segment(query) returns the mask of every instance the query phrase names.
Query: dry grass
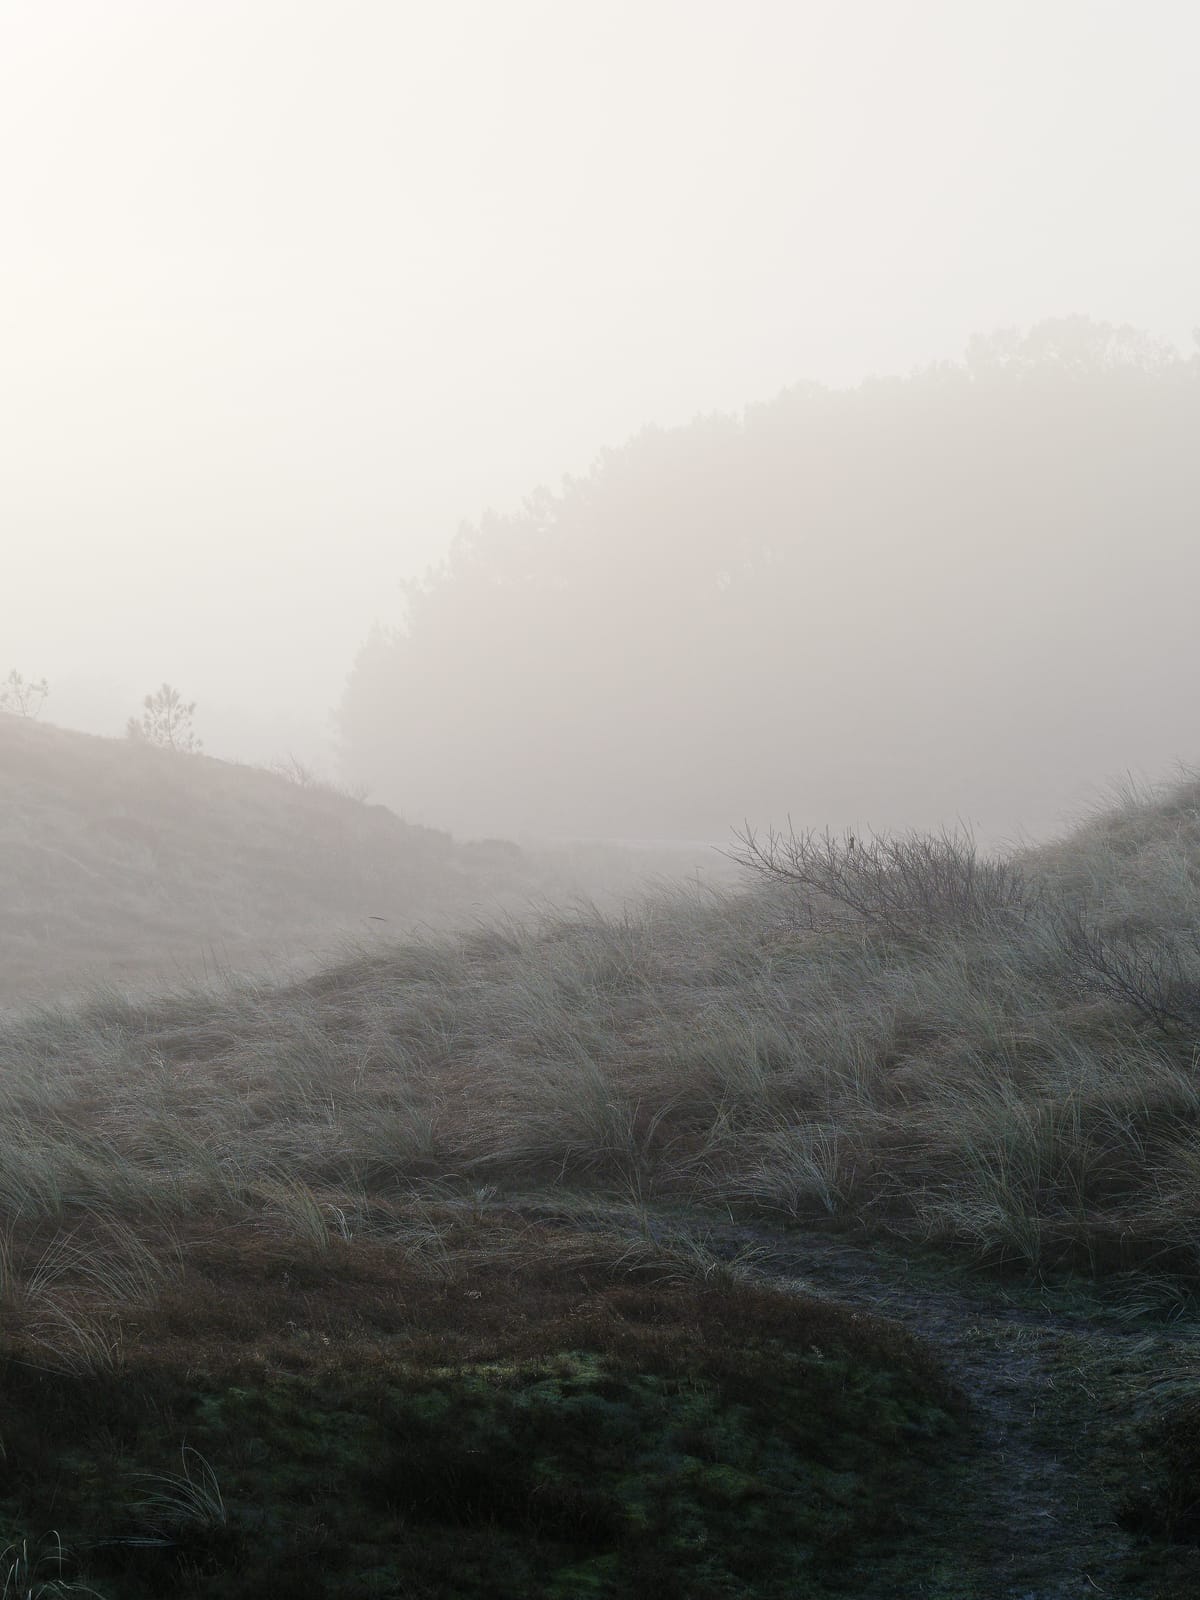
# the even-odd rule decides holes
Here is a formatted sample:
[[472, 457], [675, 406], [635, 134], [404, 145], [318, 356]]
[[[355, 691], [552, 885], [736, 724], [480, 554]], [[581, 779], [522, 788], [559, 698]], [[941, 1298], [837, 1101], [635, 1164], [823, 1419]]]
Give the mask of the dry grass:
[[[288, 1594], [458, 1596], [663, 1595], [666, 1600], [717, 1600], [731, 1593], [828, 1593], [820, 1576], [891, 1546], [936, 1504], [942, 1453], [961, 1442], [962, 1398], [933, 1351], [898, 1325], [839, 1304], [757, 1282], [743, 1264], [716, 1261], [693, 1239], [631, 1240], [594, 1214], [585, 1225], [534, 1220], [481, 1196], [377, 1205], [353, 1239], [294, 1228], [277, 1212], [257, 1227], [245, 1216], [180, 1222], [178, 1270], [137, 1306], [124, 1305], [119, 1360], [51, 1362], [20, 1328], [5, 1339], [6, 1412], [0, 1478], [8, 1521], [18, 1529], [44, 1527], [51, 1512], [101, 1595], [131, 1597]], [[9, 1547], [28, 1574], [28, 1540]]]
[[[290, 984], [32, 1009], [0, 1027], [0, 1308], [12, 1411], [0, 1471], [34, 1533], [77, 1440], [87, 1437], [66, 1541], [132, 1594], [208, 1593], [231, 1572], [254, 1594], [279, 1550], [307, 1572], [312, 1498], [346, 1531], [345, 1584], [321, 1592], [358, 1594], [355, 1563], [415, 1557], [406, 1531], [367, 1535], [378, 1509], [425, 1506], [427, 1468], [460, 1425], [424, 1433], [418, 1461], [404, 1432], [428, 1407], [499, 1429], [484, 1483], [469, 1439], [436, 1482], [463, 1490], [426, 1593], [443, 1593], [466, 1527], [483, 1539], [528, 1448], [501, 1403], [523, 1419], [546, 1386], [584, 1384], [588, 1406], [622, 1408], [648, 1372], [673, 1397], [663, 1416], [710, 1392], [768, 1415], [784, 1357], [801, 1361], [799, 1411], [815, 1431], [795, 1453], [824, 1472], [823, 1441], [855, 1442], [862, 1506], [909, 1476], [924, 1407], [943, 1427], [957, 1400], [932, 1354], [898, 1327], [826, 1301], [763, 1287], [749, 1262], [719, 1262], [698, 1239], [696, 1209], [746, 1212], [923, 1243], [1041, 1272], [1063, 1263], [1185, 1293], [1200, 1268], [1200, 1089], [1185, 956], [1200, 925], [1200, 785], [1187, 785], [1090, 824], [1070, 839], [996, 870], [959, 839], [893, 851], [819, 840], [802, 879], [772, 873], [737, 894], [695, 890], [616, 916], [590, 910], [396, 945]], [[375, 1411], [384, 1392], [396, 1398], [403, 1449], [361, 1506], [325, 1493], [347, 1463], [379, 1461]], [[837, 1483], [812, 1513], [812, 1546], [841, 1561]], [[454, 1592], [537, 1593], [516, 1566], [508, 1587]], [[264, 1468], [257, 1430], [269, 1422], [279, 1450]], [[878, 1396], [894, 1392], [894, 1416], [877, 1438]], [[826, 1382], [828, 1413], [810, 1414], [815, 1381]], [[180, 1587], [183, 1555], [207, 1563]], [[891, 1509], [870, 1537], [892, 1539]]]
[[[46, 1349], [84, 1348], [96, 1333], [96, 1273], [107, 1270], [143, 1287], [109, 1297], [126, 1303], [150, 1292], [146, 1254], [193, 1220], [322, 1250], [385, 1233], [419, 1192], [564, 1188], [756, 1211], [952, 1245], [1040, 1268], [1058, 1262], [1194, 1274], [1200, 1264], [1200, 1081], [1191, 1033], [1112, 992], [1065, 934], [1067, 912], [1115, 950], [1160, 939], [1184, 949], [1200, 925], [1200, 786], [1192, 782], [1090, 824], [1063, 844], [1028, 856], [1004, 883], [1005, 916], [954, 916], [905, 928], [890, 897], [885, 925], [826, 896], [814, 920], [809, 885], [770, 879], [739, 895], [695, 891], [616, 918], [591, 912], [399, 946], [285, 987], [31, 1011], [0, 1032], [0, 1206], [10, 1226], [2, 1273], [8, 1298], [41, 1304]], [[73, 1230], [107, 1217], [106, 1267], [81, 1280]], [[1030, 907], [1010, 916], [1012, 883], [1029, 881]]]
[[407, 824], [392, 812], [318, 783], [299, 784], [278, 773], [162, 750], [142, 741], [96, 738], [0, 713], [0, 1010], [104, 983], [125, 991], [221, 981], [226, 973], [295, 973], [342, 956], [349, 944], [392, 942], [417, 928], [448, 928], [584, 891], [622, 895], [657, 872], [690, 870], [693, 858], [611, 850], [525, 851], [499, 840], [459, 844], [443, 833]]

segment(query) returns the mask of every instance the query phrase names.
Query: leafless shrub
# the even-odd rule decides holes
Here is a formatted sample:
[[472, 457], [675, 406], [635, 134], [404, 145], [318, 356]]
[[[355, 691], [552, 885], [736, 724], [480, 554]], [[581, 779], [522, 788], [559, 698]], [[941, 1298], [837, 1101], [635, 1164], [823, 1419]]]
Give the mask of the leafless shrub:
[[1177, 931], [1160, 928], [1131, 929], [1119, 934], [1103, 931], [1084, 903], [1059, 910], [1055, 918], [1064, 953], [1085, 990], [1125, 1004], [1166, 1033], [1181, 1028], [1190, 1032], [1200, 1032], [1200, 930], [1194, 928]]
[[36, 719], [50, 691], [50, 687], [45, 677], [38, 680], [27, 679], [14, 668], [0, 686], [0, 711], [6, 711], [25, 718]]
[[848, 910], [867, 927], [893, 935], [988, 926], [1000, 921], [1025, 922], [1041, 902], [1041, 889], [1016, 863], [996, 857], [981, 857], [973, 839], [965, 833], [913, 834], [861, 838], [850, 832], [840, 838], [829, 833], [768, 831], [763, 837], [749, 827], [735, 835], [738, 848], [729, 853], [733, 860], [769, 880], [792, 885], [801, 891], [810, 925], [818, 926], [825, 908]]

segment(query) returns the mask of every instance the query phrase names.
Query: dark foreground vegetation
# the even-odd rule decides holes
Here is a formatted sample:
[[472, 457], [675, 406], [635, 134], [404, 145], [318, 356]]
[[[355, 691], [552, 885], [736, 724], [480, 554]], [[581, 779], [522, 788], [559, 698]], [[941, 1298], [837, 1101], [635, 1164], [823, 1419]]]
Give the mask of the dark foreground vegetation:
[[[1012, 1589], [929, 1570], [956, 1492], [985, 1574], [1032, 1505], [970, 1501], [983, 1414], [962, 1383], [985, 1321], [948, 1313], [944, 1288], [895, 1303], [929, 1311], [916, 1333], [858, 1303], [774, 1281], [713, 1243], [720, 1218], [798, 1241], [833, 1236], [861, 1254], [869, 1243], [939, 1284], [968, 1269], [1019, 1304], [1076, 1307], [1054, 1330], [1053, 1450], [1079, 1439], [1062, 1397], [1108, 1385], [1121, 1417], [1100, 1407], [1092, 1453], [1105, 1525], [1159, 1554], [1121, 1592], [1147, 1600], [1190, 1593], [1200, 1498], [1192, 1318], [1200, 1268], [1200, 784], [1189, 781], [1098, 818], [1061, 844], [1000, 863], [982, 860], [965, 841], [743, 840], [762, 877], [743, 891], [399, 946], [290, 986], [29, 1012], [0, 1033], [4, 1421], [0, 1489], [16, 1583], [59, 1577], [53, 1529], [71, 1553], [61, 1572], [106, 1596], [353, 1595], [1009, 1595]], [[1012, 1384], [1042, 1323], [994, 1319]], [[1134, 1344], [1091, 1339], [1098, 1316], [1139, 1329]]]
[[[633, 1253], [609, 1239], [441, 1207], [377, 1209], [360, 1235], [318, 1243], [227, 1221], [172, 1230], [175, 1268], [136, 1309], [117, 1280], [65, 1269], [55, 1287], [57, 1347], [47, 1348], [46, 1308], [31, 1304], [27, 1340], [12, 1330], [5, 1365], [6, 1418], [3, 1505], [17, 1527], [61, 1527], [93, 1586], [113, 1595], [553, 1595], [661, 1593], [668, 1596], [789, 1595], [849, 1560], [866, 1541], [890, 1539], [920, 1507], [911, 1477], [895, 1474], [897, 1457], [931, 1465], [951, 1424], [952, 1390], [920, 1345], [891, 1326], [725, 1276], [710, 1282], [649, 1246]], [[114, 1237], [87, 1229], [71, 1239], [107, 1261]], [[87, 1359], [71, 1323], [93, 1319]]]

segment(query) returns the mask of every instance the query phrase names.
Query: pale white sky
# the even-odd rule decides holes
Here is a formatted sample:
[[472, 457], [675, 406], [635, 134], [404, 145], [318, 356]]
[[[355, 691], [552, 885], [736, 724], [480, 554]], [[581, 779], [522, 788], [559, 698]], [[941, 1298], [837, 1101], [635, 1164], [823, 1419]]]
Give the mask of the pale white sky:
[[310, 755], [370, 622], [400, 616], [400, 582], [442, 554], [460, 521], [514, 503], [642, 426], [766, 398], [801, 377], [845, 381], [960, 354], [970, 333], [1076, 312], [1139, 326], [1184, 345], [1200, 316], [1200, 100], [1195, 91], [1200, 9], [1184, 0], [442, 0], [0, 0], [0, 664], [53, 680], [48, 717], [117, 733], [142, 692], [167, 678], [200, 703], [199, 723], [214, 753], [269, 757], [290, 747]]

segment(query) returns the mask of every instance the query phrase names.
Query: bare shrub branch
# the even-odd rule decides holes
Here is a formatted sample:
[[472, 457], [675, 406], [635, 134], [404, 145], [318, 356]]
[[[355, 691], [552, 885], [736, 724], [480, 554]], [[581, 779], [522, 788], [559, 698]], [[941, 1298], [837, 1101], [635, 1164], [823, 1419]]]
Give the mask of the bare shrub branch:
[[38, 680], [27, 679], [14, 668], [0, 686], [0, 709], [28, 719], [36, 719], [51, 689], [45, 676]]
[[1083, 904], [1060, 910], [1055, 919], [1063, 951], [1086, 990], [1124, 1003], [1166, 1033], [1178, 1028], [1200, 1032], [1200, 933], [1195, 928], [1179, 934], [1161, 928], [1115, 936], [1102, 931]]
[[727, 853], [735, 862], [772, 881], [794, 885], [811, 897], [807, 904], [811, 922], [816, 923], [823, 904], [839, 906], [873, 929], [892, 934], [935, 931], [941, 928], [991, 925], [1001, 919], [1025, 921], [1041, 902], [1041, 888], [1014, 863], [997, 857], [981, 857], [973, 839], [964, 833], [914, 834], [861, 838], [852, 833], [839, 837], [826, 833], [769, 830], [763, 837], [749, 827], [734, 835], [739, 848]]

